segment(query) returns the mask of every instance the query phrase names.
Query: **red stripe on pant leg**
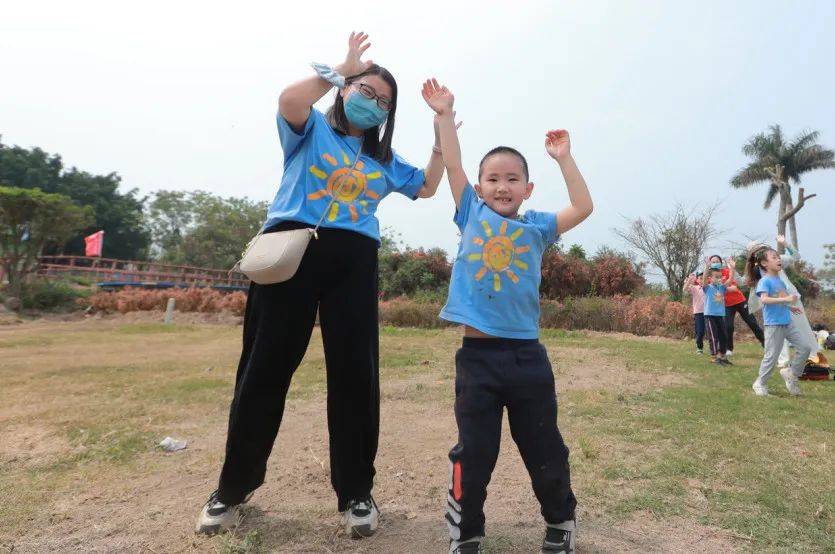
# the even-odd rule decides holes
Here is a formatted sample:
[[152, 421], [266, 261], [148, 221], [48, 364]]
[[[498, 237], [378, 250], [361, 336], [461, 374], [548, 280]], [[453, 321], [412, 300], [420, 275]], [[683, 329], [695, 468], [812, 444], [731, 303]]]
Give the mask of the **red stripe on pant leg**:
[[452, 489], [453, 497], [457, 502], [461, 501], [462, 494], [461, 475], [461, 465], [460, 461], [455, 461], [453, 467], [453, 485]]
[[710, 340], [711, 348], [712, 351], [711, 354], [716, 355], [718, 354], [718, 350], [714, 335], [713, 328], [713, 320], [707, 319], [706, 324]]

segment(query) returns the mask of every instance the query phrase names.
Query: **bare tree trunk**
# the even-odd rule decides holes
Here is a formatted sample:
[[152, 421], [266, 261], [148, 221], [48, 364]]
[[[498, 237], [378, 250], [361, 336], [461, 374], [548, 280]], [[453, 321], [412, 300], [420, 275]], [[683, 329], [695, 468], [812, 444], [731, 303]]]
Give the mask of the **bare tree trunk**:
[[799, 187], [798, 192], [798, 200], [797, 205], [792, 205], [792, 200], [789, 194], [786, 195], [785, 205], [782, 207], [783, 211], [778, 220], [778, 231], [781, 227], [784, 231], [788, 221], [790, 223], [790, 227], [794, 233], [795, 248], [797, 248], [796, 243], [796, 230], [793, 217], [805, 206], [806, 201], [816, 196], [816, 194], [806, 195], [803, 187]]
[[[790, 235], [790, 243], [796, 251], [799, 251], [798, 239], [797, 235], [796, 220], [794, 216], [788, 219], [788, 223]], [[789, 191], [787, 202], [786, 211], [791, 211], [794, 207], [793, 201], [791, 197], [791, 192]]]
[[[781, 186], [780, 193], [780, 199], [777, 218], [777, 234], [785, 236], [786, 231], [786, 220], [783, 216], [787, 208], [786, 196], [783, 192]], [[784, 247], [783, 243], [778, 243], [778, 254], [784, 254]]]

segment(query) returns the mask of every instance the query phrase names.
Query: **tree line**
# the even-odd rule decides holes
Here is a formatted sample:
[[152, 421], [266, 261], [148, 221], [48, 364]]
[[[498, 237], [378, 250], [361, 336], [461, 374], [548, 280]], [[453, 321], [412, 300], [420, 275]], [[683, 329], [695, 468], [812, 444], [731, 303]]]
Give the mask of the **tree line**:
[[[106, 232], [102, 257], [125, 259], [152, 259], [167, 263], [219, 268], [232, 267], [249, 238], [256, 233], [265, 216], [268, 203], [233, 197], [226, 198], [203, 191], [181, 191], [163, 190], [142, 197], [136, 188], [120, 192], [121, 178], [115, 172], [101, 175], [65, 166], [60, 155], [48, 153], [37, 147], [30, 149], [4, 144], [0, 135], [0, 264], [12, 287], [36, 265], [38, 254], [84, 254], [84, 237], [98, 230]], [[797, 214], [816, 194], [806, 194], [800, 177], [813, 170], [835, 168], [835, 152], [817, 143], [819, 133], [805, 130], [789, 141], [779, 125], [772, 125], [766, 132], [753, 135], [741, 149], [750, 161], [728, 180], [732, 188], [745, 188], [766, 183], [765, 210], [777, 199], [776, 232], [787, 235], [797, 251], [799, 246]], [[705, 247], [722, 232], [713, 225], [715, 205], [699, 211], [676, 204], [669, 213], [627, 219], [625, 227], [613, 230], [662, 274], [672, 297], [678, 300], [685, 277], [699, 265]], [[384, 236], [381, 267], [390, 269], [392, 282], [383, 282], [382, 291], [388, 293], [423, 286], [434, 290], [446, 270], [440, 260], [446, 255], [441, 250], [388, 252], [388, 247], [396, 242]], [[835, 246], [827, 245], [829, 249], [822, 275], [832, 280]], [[634, 272], [642, 278], [642, 269]]]
[[17, 281], [31, 271], [40, 254], [84, 255], [84, 236], [100, 230], [106, 233], [101, 257], [125, 259], [152, 259], [170, 263], [222, 268], [232, 266], [246, 243], [257, 231], [265, 216], [268, 203], [233, 197], [226, 198], [203, 191], [179, 191], [161, 190], [143, 197], [136, 188], [125, 191], [120, 190], [121, 178], [117, 173], [95, 174], [65, 165], [60, 155], [48, 153], [37, 147], [31, 149], [4, 144], [0, 135], [0, 261], [12, 288], [17, 288]]

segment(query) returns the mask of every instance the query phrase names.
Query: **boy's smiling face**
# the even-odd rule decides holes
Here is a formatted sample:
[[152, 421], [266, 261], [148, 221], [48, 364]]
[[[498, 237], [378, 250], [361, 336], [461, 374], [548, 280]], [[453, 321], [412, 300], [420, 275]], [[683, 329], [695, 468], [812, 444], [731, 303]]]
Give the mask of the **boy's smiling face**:
[[474, 187], [477, 193], [492, 210], [505, 217], [515, 217], [522, 202], [530, 197], [533, 189], [533, 183], [528, 182], [521, 160], [511, 153], [501, 152], [489, 156], [482, 164], [478, 184]]

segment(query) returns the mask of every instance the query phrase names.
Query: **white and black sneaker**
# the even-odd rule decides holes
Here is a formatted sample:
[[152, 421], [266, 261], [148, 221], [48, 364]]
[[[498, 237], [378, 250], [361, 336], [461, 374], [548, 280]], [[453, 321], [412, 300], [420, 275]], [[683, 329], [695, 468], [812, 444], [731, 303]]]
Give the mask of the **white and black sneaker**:
[[548, 524], [546, 528], [546, 534], [541, 549], [541, 554], [566, 554], [575, 553], [576, 523], [574, 519], [557, 524]]
[[452, 541], [450, 543], [449, 554], [481, 554], [483, 551], [481, 547], [481, 541], [478, 539], [472, 539], [464, 542]]
[[380, 512], [372, 496], [365, 497], [367, 498], [353, 500], [348, 503], [348, 508], [343, 514], [343, 524], [345, 527], [346, 534], [353, 538], [359, 538], [370, 537], [375, 533], [378, 526]]
[[[232, 530], [240, 523], [241, 519], [239, 505], [226, 505], [218, 500], [218, 490], [211, 493], [208, 500], [202, 509], [196, 525], [195, 532], [202, 534], [212, 535]], [[247, 502], [252, 496], [251, 492], [244, 500], [242, 504]]]

